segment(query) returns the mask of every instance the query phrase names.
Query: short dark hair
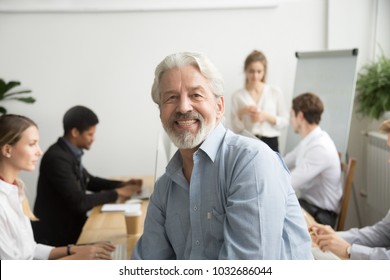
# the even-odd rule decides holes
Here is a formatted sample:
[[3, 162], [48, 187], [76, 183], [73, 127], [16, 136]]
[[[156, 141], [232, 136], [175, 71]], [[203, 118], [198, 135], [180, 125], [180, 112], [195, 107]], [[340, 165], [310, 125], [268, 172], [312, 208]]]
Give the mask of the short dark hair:
[[324, 110], [324, 106], [323, 103], [319, 97], [313, 93], [309, 92], [300, 95], [294, 98], [292, 102], [292, 108], [296, 116], [300, 110], [303, 114], [305, 119], [309, 124], [319, 124], [320, 120], [321, 120], [321, 116]]
[[78, 105], [71, 108], [66, 112], [63, 118], [64, 135], [68, 135], [73, 128], [75, 128], [81, 133], [87, 130], [91, 127], [97, 125], [99, 121], [97, 115], [93, 111], [86, 107]]

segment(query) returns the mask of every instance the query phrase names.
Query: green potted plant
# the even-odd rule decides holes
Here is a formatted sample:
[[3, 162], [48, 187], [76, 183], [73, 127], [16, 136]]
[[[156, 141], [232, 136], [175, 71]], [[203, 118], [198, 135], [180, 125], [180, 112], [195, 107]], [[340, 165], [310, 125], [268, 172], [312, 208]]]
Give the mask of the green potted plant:
[[[28, 97], [24, 96], [18, 96], [22, 94], [27, 94], [31, 93], [31, 90], [15, 90], [16, 87], [20, 86], [21, 83], [18, 81], [12, 81], [6, 82], [2, 79], [0, 79], [0, 104], [4, 102], [6, 100], [15, 100], [26, 103], [33, 103], [36, 101], [33, 97], [29, 96]], [[2, 114], [6, 114], [7, 112], [6, 108], [4, 106], [0, 105], [0, 115]]]
[[357, 95], [357, 112], [369, 118], [378, 120], [383, 116], [385, 112], [390, 111], [390, 59], [386, 57], [382, 54], [376, 62], [369, 63], [362, 68], [358, 75], [356, 87]]

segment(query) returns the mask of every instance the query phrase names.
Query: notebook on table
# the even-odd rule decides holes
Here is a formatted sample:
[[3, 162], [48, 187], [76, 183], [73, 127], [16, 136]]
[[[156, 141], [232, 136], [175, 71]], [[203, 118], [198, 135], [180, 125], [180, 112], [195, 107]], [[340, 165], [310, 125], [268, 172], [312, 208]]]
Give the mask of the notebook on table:
[[101, 212], [126, 212], [124, 211], [131, 212], [135, 212], [141, 208], [141, 207], [140, 203], [121, 203], [123, 204], [117, 203], [114, 203], [110, 204], [104, 204], [101, 209]]

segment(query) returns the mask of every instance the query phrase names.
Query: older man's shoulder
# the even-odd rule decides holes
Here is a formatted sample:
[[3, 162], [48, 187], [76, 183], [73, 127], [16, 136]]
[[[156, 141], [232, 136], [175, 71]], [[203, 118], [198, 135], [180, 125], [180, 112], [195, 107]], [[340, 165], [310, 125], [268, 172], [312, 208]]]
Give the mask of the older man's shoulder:
[[232, 146], [236, 146], [241, 148], [253, 150], [257, 150], [268, 149], [268, 147], [265, 143], [254, 137], [248, 136], [242, 136], [244, 135], [237, 134], [232, 131], [228, 129], [226, 134], [225, 141], [227, 145]]

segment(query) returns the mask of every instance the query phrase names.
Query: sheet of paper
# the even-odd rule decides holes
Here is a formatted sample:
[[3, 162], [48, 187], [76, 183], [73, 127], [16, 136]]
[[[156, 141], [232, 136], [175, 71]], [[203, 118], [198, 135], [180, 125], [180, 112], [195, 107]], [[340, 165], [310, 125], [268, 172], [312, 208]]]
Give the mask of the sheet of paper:
[[136, 212], [140, 210], [141, 208], [141, 204], [139, 203], [135, 203], [127, 204], [129, 203], [125, 203], [123, 204], [104, 204], [101, 209], [102, 212], [123, 212], [127, 211], [130, 212]]

